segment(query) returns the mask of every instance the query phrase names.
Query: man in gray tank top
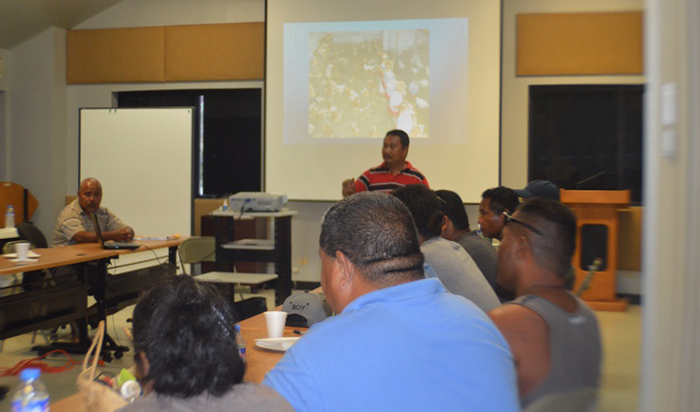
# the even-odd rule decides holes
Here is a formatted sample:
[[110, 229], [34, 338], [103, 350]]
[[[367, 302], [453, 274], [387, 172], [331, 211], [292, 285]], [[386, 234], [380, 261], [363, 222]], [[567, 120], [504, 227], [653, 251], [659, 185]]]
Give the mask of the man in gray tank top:
[[595, 402], [595, 394], [599, 385], [602, 353], [598, 324], [594, 314], [585, 303], [564, 289], [564, 278], [569, 268], [576, 241], [576, 218], [567, 207], [552, 199], [536, 198], [522, 204], [513, 215], [506, 214], [506, 223], [498, 254], [498, 280], [500, 285], [515, 292], [517, 299], [490, 311], [489, 315], [509, 343], [515, 358], [521, 406], [525, 408], [535, 402], [571, 394], [579, 399], [582, 392], [590, 393], [585, 402], [579, 402], [580, 409], [573, 405], [566, 409], [570, 411], [584, 410]]

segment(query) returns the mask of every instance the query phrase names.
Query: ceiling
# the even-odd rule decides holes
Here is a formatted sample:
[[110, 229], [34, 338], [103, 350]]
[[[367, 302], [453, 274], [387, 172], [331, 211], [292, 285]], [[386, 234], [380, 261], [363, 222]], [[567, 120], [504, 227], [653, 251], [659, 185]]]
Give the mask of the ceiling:
[[109, 8], [123, 0], [0, 0], [0, 48], [9, 50], [48, 28], [54, 27], [69, 29]]

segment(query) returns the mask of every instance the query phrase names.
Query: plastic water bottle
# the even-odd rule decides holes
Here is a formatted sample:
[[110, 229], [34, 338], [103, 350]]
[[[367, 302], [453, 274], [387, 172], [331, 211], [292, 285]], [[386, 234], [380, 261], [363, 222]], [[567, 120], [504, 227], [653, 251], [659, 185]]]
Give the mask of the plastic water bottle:
[[49, 394], [43, 382], [39, 379], [40, 373], [40, 369], [28, 368], [21, 371], [20, 376], [21, 382], [14, 391], [11, 403], [11, 412], [49, 412]]
[[12, 205], [8, 205], [5, 215], [5, 228], [14, 228], [15, 226], [15, 212]]
[[483, 238], [483, 233], [481, 228], [481, 224], [479, 223], [477, 223], [476, 227], [476, 231], [477, 235], [481, 238]]
[[241, 357], [244, 359], [246, 358], [246, 343], [242, 335], [240, 325], [236, 324], [235, 326], [237, 347], [238, 346]]

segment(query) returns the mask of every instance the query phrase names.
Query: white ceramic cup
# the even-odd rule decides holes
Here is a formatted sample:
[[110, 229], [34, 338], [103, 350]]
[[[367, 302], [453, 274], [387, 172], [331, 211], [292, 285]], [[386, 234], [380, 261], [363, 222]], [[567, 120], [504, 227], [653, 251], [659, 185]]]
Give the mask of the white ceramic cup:
[[282, 311], [268, 311], [264, 313], [268, 332], [268, 338], [281, 338], [283, 335], [287, 313]]
[[28, 254], [30, 243], [26, 242], [23, 242], [15, 244], [15, 250], [17, 254], [18, 263], [19, 262], [26, 262]]

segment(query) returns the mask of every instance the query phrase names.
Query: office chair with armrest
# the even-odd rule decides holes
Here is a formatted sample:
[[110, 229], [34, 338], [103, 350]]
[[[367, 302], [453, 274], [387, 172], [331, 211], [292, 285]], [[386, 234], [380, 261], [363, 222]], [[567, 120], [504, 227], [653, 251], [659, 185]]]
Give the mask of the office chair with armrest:
[[30, 222], [22, 222], [17, 224], [16, 228], [19, 234], [20, 239], [23, 239], [33, 244], [35, 248], [48, 248], [48, 243], [46, 238], [40, 229], [39, 229]]
[[[30, 249], [41, 248], [48, 248], [48, 243], [41, 230], [29, 222], [22, 222], [16, 225], [19, 236], [19, 238], [30, 243]], [[33, 271], [29, 272], [25, 272], [22, 277], [22, 287], [27, 291], [34, 289], [38, 284], [40, 282], [47, 278], [47, 275], [50, 276], [48, 271]]]

